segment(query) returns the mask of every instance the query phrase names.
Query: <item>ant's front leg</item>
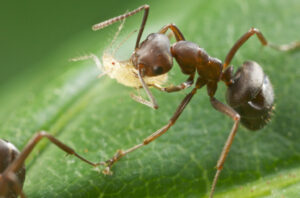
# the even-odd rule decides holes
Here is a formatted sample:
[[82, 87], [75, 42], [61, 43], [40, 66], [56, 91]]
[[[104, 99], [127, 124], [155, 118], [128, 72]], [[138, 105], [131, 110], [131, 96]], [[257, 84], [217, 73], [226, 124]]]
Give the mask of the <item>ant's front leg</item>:
[[138, 77], [142, 85], [142, 86], [146, 93], [150, 101], [148, 101], [139, 96], [137, 96], [133, 94], [131, 94], [131, 98], [137, 102], [138, 102], [145, 105], [150, 107], [154, 109], [158, 109], [159, 106], [158, 105], [155, 98], [149, 89], [147, 84], [145, 82], [142, 76], [143, 71], [142, 73], [143, 68], [142, 65], [139, 65], [138, 72]]
[[172, 24], [168, 24], [163, 27], [158, 33], [165, 34], [169, 28], [170, 29], [171, 29], [173, 33], [175, 36], [177, 42], [182, 40], [186, 40], [185, 39], [182, 33], [176, 25], [171, 23]]
[[[191, 72], [189, 72], [189, 78], [184, 82], [179, 85], [175, 86], [162, 87], [162, 86], [155, 84], [152, 86], [159, 90], [165, 92], [175, 92], [180, 91], [187, 88], [191, 86], [194, 82], [195, 71]], [[177, 42], [182, 41], [186, 40], [185, 39], [182, 33], [179, 29], [175, 24], [170, 23], [170, 24], [165, 25], [158, 33], [163, 34], [165, 34], [169, 28], [172, 31], [175, 37]]]
[[184, 82], [179, 85], [175, 86], [174, 85], [166, 87], [163, 87], [157, 84], [154, 84], [153, 87], [161, 91], [170, 93], [171, 92], [175, 92], [180, 91], [184, 89], [188, 88], [193, 85], [194, 81], [194, 79], [195, 73], [191, 74], [193, 75], [190, 75], [188, 79]]

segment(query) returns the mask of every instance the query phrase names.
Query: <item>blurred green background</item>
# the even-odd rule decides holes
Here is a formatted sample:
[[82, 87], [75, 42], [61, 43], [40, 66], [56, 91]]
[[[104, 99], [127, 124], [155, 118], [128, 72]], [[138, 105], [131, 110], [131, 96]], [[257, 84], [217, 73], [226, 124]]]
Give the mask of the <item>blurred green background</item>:
[[64, 42], [68, 41], [72, 38], [83, 32], [91, 31], [91, 24], [98, 22], [110, 16], [117, 15], [132, 7], [145, 3], [147, 1], [133, 1], [127, 2], [114, 0], [110, 1], [62, 1], [38, 1], [30, 0], [25, 2], [19, 1], [10, 1], [2, 2], [0, 9], [1, 24], [0, 39], [1, 58], [2, 62], [1, 64], [0, 83], [2, 84], [8, 81], [19, 73], [38, 67], [40, 62], [54, 53], [59, 48], [64, 48]]
[[[165, 124], [187, 92], [172, 94], [164, 94], [153, 90], [161, 109], [154, 111], [136, 103], [130, 99], [129, 95], [133, 90], [126, 88], [107, 78], [95, 79], [99, 72], [92, 61], [73, 63], [68, 59], [93, 52], [100, 56], [102, 52], [110, 43], [118, 25], [96, 32], [91, 31], [91, 25], [136, 8], [147, 2], [150, 6], [150, 13], [143, 37], [168, 23], [173, 22], [177, 24], [187, 39], [196, 42], [212, 56], [224, 60], [226, 54], [235, 41], [251, 27], [258, 27], [270, 41], [281, 44], [299, 40], [300, 20], [299, 12], [300, 4], [298, 0], [273, 0], [251, 1], [228, 0], [220, 1], [167, 1], [129, 1], [114, 0], [110, 1], [12, 1], [2, 2], [0, 9], [0, 52], [1, 56], [0, 77], [0, 136], [12, 142], [19, 148], [23, 148], [34, 132], [41, 129], [47, 130], [88, 158], [94, 161], [105, 160], [112, 156], [117, 149], [129, 147], [139, 142], [148, 135]], [[147, 147], [128, 156], [114, 166], [114, 175], [109, 177], [99, 174], [86, 165], [71, 157], [65, 157], [64, 153], [44, 140], [27, 161], [28, 172], [24, 189], [29, 197], [203, 197], [207, 196], [215, 171], [214, 167], [232, 124], [231, 120], [215, 111], [210, 105], [205, 90], [200, 90], [176, 124], [169, 132]], [[285, 197], [289, 198], [300, 197], [299, 173], [300, 149], [299, 119], [300, 111], [299, 63], [300, 59], [299, 52], [281, 53], [261, 46], [256, 38], [252, 38], [238, 53], [233, 62], [236, 68], [246, 60], [254, 60], [261, 64], [273, 83], [276, 96], [276, 112], [270, 124], [258, 132], [250, 132], [241, 126], [217, 186], [216, 197]], [[138, 29], [141, 21], [141, 14], [127, 19], [119, 41], [134, 30]], [[131, 36], [116, 55], [121, 59], [129, 57], [134, 46], [135, 36]], [[170, 74], [170, 83], [176, 83], [185, 80], [176, 63]], [[217, 98], [224, 102], [225, 86], [220, 83]]]

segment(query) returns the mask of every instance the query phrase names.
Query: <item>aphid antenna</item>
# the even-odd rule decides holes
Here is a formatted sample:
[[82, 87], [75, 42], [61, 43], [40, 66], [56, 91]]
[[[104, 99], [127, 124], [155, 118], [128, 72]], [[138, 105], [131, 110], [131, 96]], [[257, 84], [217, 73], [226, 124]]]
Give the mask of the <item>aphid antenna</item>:
[[112, 47], [115, 43], [120, 33], [123, 28], [125, 23], [125, 19], [124, 18], [121, 22], [121, 23], [118, 28], [118, 29], [113, 38], [110, 44], [107, 49], [111, 49], [112, 51]]
[[120, 43], [112, 52], [112, 56], [115, 56], [115, 54], [126, 41], [136, 32], [138, 31], [136, 30], [132, 31], [120, 42]]

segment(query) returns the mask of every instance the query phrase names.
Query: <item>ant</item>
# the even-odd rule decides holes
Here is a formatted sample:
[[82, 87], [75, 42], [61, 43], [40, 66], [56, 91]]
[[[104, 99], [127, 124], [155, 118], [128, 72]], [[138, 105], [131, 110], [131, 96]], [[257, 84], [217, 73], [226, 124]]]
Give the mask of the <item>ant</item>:
[[[150, 101], [146, 101], [141, 98], [136, 97], [132, 98], [141, 103], [156, 109], [158, 108], [156, 101], [148, 87], [150, 86], [164, 92], [177, 92], [188, 88], [194, 85], [194, 87], [184, 98], [167, 124], [149, 136], [140, 143], [124, 151], [120, 150], [110, 159], [104, 162], [106, 166], [103, 174], [111, 174], [110, 170], [113, 164], [129, 153], [148, 144], [166, 132], [173, 126], [185, 108], [189, 103], [198, 90], [202, 88], [206, 85], [208, 95], [213, 108], [231, 118], [234, 123], [227, 139], [216, 166], [217, 170], [213, 180], [210, 192], [210, 198], [214, 197], [213, 196], [218, 179], [221, 172], [237, 131], [240, 122], [247, 128], [251, 130], [256, 130], [260, 129], [266, 125], [271, 117], [274, 106], [274, 94], [271, 82], [259, 64], [253, 61], [247, 61], [234, 73], [233, 66], [229, 66], [234, 56], [240, 47], [252, 36], [256, 35], [263, 46], [268, 46], [281, 51], [289, 51], [300, 47], [300, 42], [295, 42], [285, 45], [276, 45], [269, 43], [258, 29], [252, 28], [243, 35], [240, 38], [233, 46], [228, 53], [223, 64], [219, 59], [209, 56], [205, 50], [195, 43], [186, 41], [182, 33], [176, 25], [171, 23], [166, 25], [156, 33], [149, 34], [143, 42], [140, 42], [142, 35], [149, 13], [149, 5], [144, 5], [132, 11], [97, 24], [92, 27], [93, 30], [98, 30], [106, 27], [114, 23], [125, 19], [141, 11], [145, 11], [143, 17], [136, 41], [135, 48], [128, 62], [136, 69], [139, 81], [146, 92]], [[186, 81], [176, 86], [163, 87], [158, 84], [149, 84], [145, 82], [145, 78], [163, 75], [169, 72], [173, 65], [173, 57], [176, 60], [183, 74], [189, 75]], [[226, 84], [227, 88], [226, 100], [229, 105], [224, 104], [214, 97], [220, 80]], [[165, 34], [170, 29], [173, 33], [177, 42], [171, 45], [169, 39]], [[196, 72], [199, 75], [195, 81]], [[97, 58], [93, 60], [97, 63]]]
[[74, 155], [75, 156], [86, 163], [95, 167], [101, 165], [101, 163], [95, 163], [91, 162], [78, 154], [70, 147], [60, 141], [48, 133], [44, 131], [40, 131], [34, 135], [25, 147], [21, 153], [18, 150], [13, 144], [4, 140], [0, 139], [0, 198], [15, 198], [19, 196], [23, 198], [26, 197], [22, 189], [23, 188], [23, 184], [25, 180], [25, 169], [24, 162], [33, 149], [39, 141], [43, 138], [47, 138], [58, 147], [70, 155]]

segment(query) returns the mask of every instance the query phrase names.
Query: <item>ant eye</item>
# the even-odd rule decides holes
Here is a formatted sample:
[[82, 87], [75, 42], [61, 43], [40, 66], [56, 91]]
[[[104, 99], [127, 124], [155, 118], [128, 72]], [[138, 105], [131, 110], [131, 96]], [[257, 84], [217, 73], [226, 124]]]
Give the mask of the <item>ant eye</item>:
[[154, 66], [153, 69], [154, 73], [158, 75], [163, 73], [163, 68], [160, 66]]

